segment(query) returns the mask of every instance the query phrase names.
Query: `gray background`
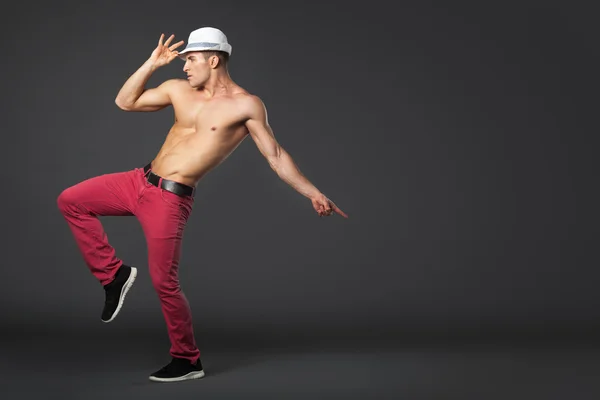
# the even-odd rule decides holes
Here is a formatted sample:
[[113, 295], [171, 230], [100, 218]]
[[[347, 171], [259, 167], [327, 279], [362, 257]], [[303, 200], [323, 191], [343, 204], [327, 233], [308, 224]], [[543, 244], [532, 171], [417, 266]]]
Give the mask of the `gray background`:
[[[0, 294], [0, 316], [10, 332], [69, 332], [74, 336], [120, 331], [162, 339], [157, 355], [168, 352], [163, 318], [147, 272], [145, 240], [136, 218], [103, 217], [104, 226], [120, 257], [142, 270], [122, 315], [109, 329], [98, 324], [104, 294], [87, 269], [55, 202], [62, 189], [95, 175], [141, 167], [155, 156], [173, 120], [171, 108], [157, 113], [126, 113], [115, 107], [114, 98], [123, 83], [151, 53], [161, 32], [187, 42], [189, 32], [201, 26], [220, 27], [233, 45], [230, 73], [236, 82], [264, 100], [276, 136], [309, 179], [351, 217], [318, 218], [307, 200], [273, 174], [250, 138], [199, 184], [195, 206], [185, 234], [180, 275], [183, 289], [191, 303], [199, 346], [232, 345], [251, 340], [283, 343], [306, 338], [370, 338], [404, 340], [411, 338], [542, 337], [561, 334], [592, 338], [597, 332], [600, 306], [595, 203], [597, 175], [593, 142], [597, 133], [591, 123], [596, 93], [591, 79], [597, 70], [596, 23], [589, 8], [562, 8], [543, 3], [513, 7], [506, 5], [382, 5], [372, 2], [351, 7], [345, 1], [309, 5], [259, 2], [145, 2], [61, 6], [20, 4], [2, 17], [3, 157], [2, 290]], [[184, 77], [182, 61], [176, 60], [151, 77], [150, 87], [172, 77]]]
[[[556, 8], [401, 8], [395, 13], [381, 8], [353, 9], [334, 5], [269, 7], [256, 3], [241, 5], [196, 2], [174, 5], [87, 5], [63, 10], [52, 5], [7, 21], [5, 40], [10, 56], [4, 64], [5, 106], [4, 202], [3, 244], [5, 285], [1, 300], [3, 317], [95, 324], [103, 294], [85, 267], [55, 202], [61, 190], [90, 176], [142, 166], [155, 155], [173, 120], [171, 109], [156, 113], [125, 113], [115, 107], [114, 98], [123, 83], [149, 55], [162, 31], [184, 41], [195, 27], [210, 25], [223, 28], [234, 48], [230, 72], [235, 81], [265, 101], [276, 136], [310, 179], [351, 217], [319, 219], [308, 201], [277, 178], [250, 139], [199, 185], [196, 205], [185, 235], [181, 279], [201, 329], [347, 329], [409, 329], [430, 324], [458, 327], [474, 324], [513, 325], [591, 323], [599, 318], [594, 245], [598, 226], [585, 230], [588, 217], [581, 208], [587, 197], [592, 148], [585, 143], [586, 88], [579, 71], [588, 67], [594, 49], [583, 12], [566, 14]], [[104, 218], [108, 236], [122, 258], [143, 268], [146, 261], [145, 241], [135, 218]], [[124, 321], [156, 327], [158, 311], [146, 272], [137, 286]], [[183, 77], [182, 63], [177, 60], [151, 77], [150, 86], [170, 77]]]

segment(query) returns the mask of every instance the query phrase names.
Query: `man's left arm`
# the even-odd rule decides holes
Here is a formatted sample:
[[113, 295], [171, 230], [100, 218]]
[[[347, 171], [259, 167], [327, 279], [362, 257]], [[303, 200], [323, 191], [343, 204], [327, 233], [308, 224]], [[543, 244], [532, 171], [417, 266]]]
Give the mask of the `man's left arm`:
[[349, 217], [314, 186], [301, 172], [287, 151], [281, 147], [275, 138], [273, 131], [268, 122], [267, 111], [262, 101], [256, 96], [251, 96], [248, 107], [248, 118], [245, 123], [250, 135], [256, 144], [260, 152], [267, 160], [271, 168], [277, 173], [280, 178], [292, 187], [298, 192], [311, 200], [314, 209], [321, 216], [331, 215], [334, 211], [346, 218]]

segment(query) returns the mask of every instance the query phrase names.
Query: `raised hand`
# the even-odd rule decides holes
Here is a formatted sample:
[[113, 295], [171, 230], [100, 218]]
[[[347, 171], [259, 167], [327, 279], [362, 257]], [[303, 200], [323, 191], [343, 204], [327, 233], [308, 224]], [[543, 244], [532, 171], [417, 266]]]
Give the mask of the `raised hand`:
[[178, 51], [174, 50], [185, 42], [183, 40], [174, 44], [169, 46], [174, 37], [172, 34], [163, 45], [164, 34], [161, 34], [157, 46], [151, 54], [150, 59], [156, 67], [164, 66], [169, 63], [178, 56]]
[[320, 194], [315, 197], [311, 199], [312, 205], [316, 212], [321, 216], [330, 216], [334, 212], [348, 219], [348, 216], [323, 194]]

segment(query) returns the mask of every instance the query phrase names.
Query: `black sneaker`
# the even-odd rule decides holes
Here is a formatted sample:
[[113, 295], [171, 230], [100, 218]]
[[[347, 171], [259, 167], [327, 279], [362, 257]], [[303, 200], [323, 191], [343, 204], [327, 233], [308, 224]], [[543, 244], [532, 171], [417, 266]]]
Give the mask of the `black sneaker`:
[[137, 269], [123, 264], [116, 273], [115, 278], [112, 282], [104, 286], [105, 292], [105, 302], [101, 317], [102, 321], [106, 323], [111, 322], [118, 314], [122, 306], [125, 296], [131, 287], [137, 276]]
[[172, 382], [196, 379], [204, 377], [204, 373], [200, 359], [198, 359], [197, 364], [192, 364], [188, 359], [172, 358], [172, 361], [161, 369], [150, 375], [149, 379], [153, 381], [162, 382]]

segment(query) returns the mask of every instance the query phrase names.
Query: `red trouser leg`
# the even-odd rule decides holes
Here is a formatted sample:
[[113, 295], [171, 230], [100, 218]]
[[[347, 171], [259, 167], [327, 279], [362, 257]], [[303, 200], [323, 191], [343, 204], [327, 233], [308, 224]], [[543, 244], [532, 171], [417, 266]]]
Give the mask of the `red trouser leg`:
[[184, 229], [193, 207], [194, 199], [188, 196], [182, 197], [149, 184], [148, 188], [140, 199], [140, 205], [137, 216], [142, 226], [147, 242], [149, 268], [152, 282], [159, 298], [162, 310], [166, 323], [171, 345], [170, 353], [173, 357], [186, 358], [195, 363], [200, 354], [195, 342], [190, 306], [180, 286], [178, 275]]
[[88, 179], [66, 189], [59, 195], [57, 200], [58, 206], [72, 232], [86, 264], [102, 285], [106, 285], [112, 281], [116, 272], [121, 265], [123, 261], [116, 257], [114, 248], [110, 244], [98, 216], [133, 216], [137, 201], [138, 184], [134, 171], [129, 171], [102, 175]]
[[112, 280], [116, 271], [122, 262], [115, 256], [115, 251], [109, 244], [97, 216], [108, 215], [135, 215], [141, 224], [147, 241], [149, 270], [153, 285], [158, 295], [171, 343], [170, 353], [173, 357], [186, 358], [193, 362], [199, 358], [200, 352], [195, 343], [190, 306], [180, 286], [178, 274], [184, 229], [193, 207], [194, 200], [191, 196], [182, 197], [154, 186], [145, 180], [143, 169], [137, 168], [131, 171], [105, 175], [89, 179], [63, 191], [58, 199], [58, 204], [73, 233], [86, 262], [94, 275], [104, 284]]

